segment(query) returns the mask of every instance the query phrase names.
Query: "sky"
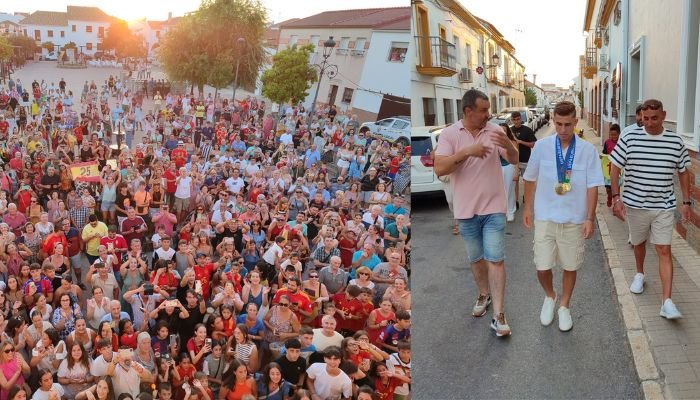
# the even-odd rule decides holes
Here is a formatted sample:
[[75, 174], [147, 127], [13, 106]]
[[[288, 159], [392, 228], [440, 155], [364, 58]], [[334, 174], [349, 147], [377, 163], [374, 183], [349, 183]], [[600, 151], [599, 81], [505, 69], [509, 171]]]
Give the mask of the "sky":
[[492, 23], [516, 49], [516, 58], [524, 65], [529, 81], [533, 80], [533, 74], [537, 74], [536, 84], [553, 83], [566, 87], [573, 83], [573, 78], [578, 75], [579, 57], [584, 52], [584, 39], [582, 31], [586, 0], [458, 0], [471, 13]]
[[[0, 12], [32, 12], [37, 10], [50, 11], [65, 11], [68, 4], [79, 6], [95, 6], [99, 7], [108, 14], [130, 21], [145, 17], [151, 20], [162, 20], [167, 19], [169, 10], [175, 16], [180, 16], [187, 12], [196, 10], [200, 4], [200, 0], [68, 0], [29, 0], [25, 1], [9, 0], [1, 0], [0, 5]], [[354, 0], [350, 2], [337, 0], [262, 0], [263, 5], [268, 9], [268, 16], [271, 21], [278, 22], [291, 18], [302, 18], [329, 10], [384, 7], [409, 6], [408, 0]]]

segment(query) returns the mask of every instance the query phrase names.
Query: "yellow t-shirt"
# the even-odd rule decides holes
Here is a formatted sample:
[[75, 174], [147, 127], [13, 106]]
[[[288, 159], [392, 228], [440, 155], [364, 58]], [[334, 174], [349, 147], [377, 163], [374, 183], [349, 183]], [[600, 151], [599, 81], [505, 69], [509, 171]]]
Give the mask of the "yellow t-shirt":
[[[83, 230], [82, 234], [82, 238], [86, 243], [86, 253], [92, 256], [96, 256], [99, 255], [98, 248], [100, 244], [100, 238], [108, 235], [108, 229], [105, 223], [98, 221], [97, 226], [93, 227], [90, 223], [86, 224]], [[86, 239], [95, 233], [99, 233], [100, 237], [95, 237], [89, 240]]]

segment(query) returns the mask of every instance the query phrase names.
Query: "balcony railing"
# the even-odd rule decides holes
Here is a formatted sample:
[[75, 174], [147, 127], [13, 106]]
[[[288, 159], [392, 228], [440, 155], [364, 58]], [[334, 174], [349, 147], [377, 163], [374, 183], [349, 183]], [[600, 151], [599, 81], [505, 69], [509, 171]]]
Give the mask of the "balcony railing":
[[418, 51], [418, 59], [417, 68], [420, 73], [435, 76], [451, 76], [457, 73], [456, 62], [456, 46], [441, 38], [436, 36], [416, 36], [417, 47]]

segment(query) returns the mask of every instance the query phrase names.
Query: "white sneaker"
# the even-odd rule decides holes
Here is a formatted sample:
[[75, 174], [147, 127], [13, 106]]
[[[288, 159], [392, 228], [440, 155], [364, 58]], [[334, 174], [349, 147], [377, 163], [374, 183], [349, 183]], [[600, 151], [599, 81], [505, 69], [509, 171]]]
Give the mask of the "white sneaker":
[[545, 295], [545, 297], [541, 311], [540, 319], [542, 326], [549, 326], [552, 322], [554, 318], [554, 314], [555, 306], [557, 300], [557, 296], [555, 293], [555, 298], [553, 299]]
[[682, 318], [682, 314], [680, 313], [675, 305], [669, 297], [664, 302], [661, 308], [660, 315], [661, 316], [669, 320]]
[[559, 328], [561, 332], [566, 332], [571, 330], [573, 326], [573, 322], [571, 317], [570, 308], [560, 307], [558, 311]]
[[635, 294], [640, 294], [642, 293], [644, 289], [645, 277], [643, 273], [636, 273], [630, 286], [630, 292], [631, 292]]
[[515, 215], [510, 214], [508, 215], [507, 216], [507, 222], [513, 222], [515, 217], [513, 216]]

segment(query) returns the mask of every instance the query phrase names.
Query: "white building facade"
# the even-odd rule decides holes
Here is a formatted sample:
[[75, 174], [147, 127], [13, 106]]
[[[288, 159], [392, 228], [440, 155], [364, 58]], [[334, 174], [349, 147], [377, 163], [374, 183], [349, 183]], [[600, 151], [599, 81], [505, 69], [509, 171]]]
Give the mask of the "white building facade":
[[507, 107], [525, 106], [524, 68], [514, 55], [515, 50], [493, 25], [474, 16], [456, 1], [419, 0], [413, 3], [412, 35], [415, 39], [412, 56], [414, 61], [411, 66], [411, 113], [413, 126], [428, 126], [454, 123], [461, 118], [461, 100], [466, 90], [477, 89], [488, 95], [491, 103], [491, 112], [495, 114]]
[[321, 64], [324, 42], [332, 36], [336, 44], [327, 62], [337, 66], [338, 72], [333, 78], [323, 75], [320, 86], [314, 82], [304, 103], [306, 108], [310, 108], [317, 91], [317, 104], [334, 104], [340, 111], [350, 111], [361, 120], [370, 121], [389, 116], [406, 115], [411, 111], [409, 105], [408, 64], [406, 58], [410, 41], [410, 9], [405, 7], [375, 9], [330, 11], [304, 18], [283, 23], [279, 25], [278, 51], [297, 45], [313, 44], [317, 50], [311, 55], [310, 64]]
[[37, 11], [31, 14], [20, 23], [25, 36], [33, 38], [39, 46], [43, 43], [50, 42], [60, 51], [62, 47], [71, 42], [75, 43], [79, 51], [91, 56], [101, 49], [101, 43], [107, 32], [111, 22], [115, 19], [96, 7], [89, 7], [67, 6], [67, 12], [59, 12]]

